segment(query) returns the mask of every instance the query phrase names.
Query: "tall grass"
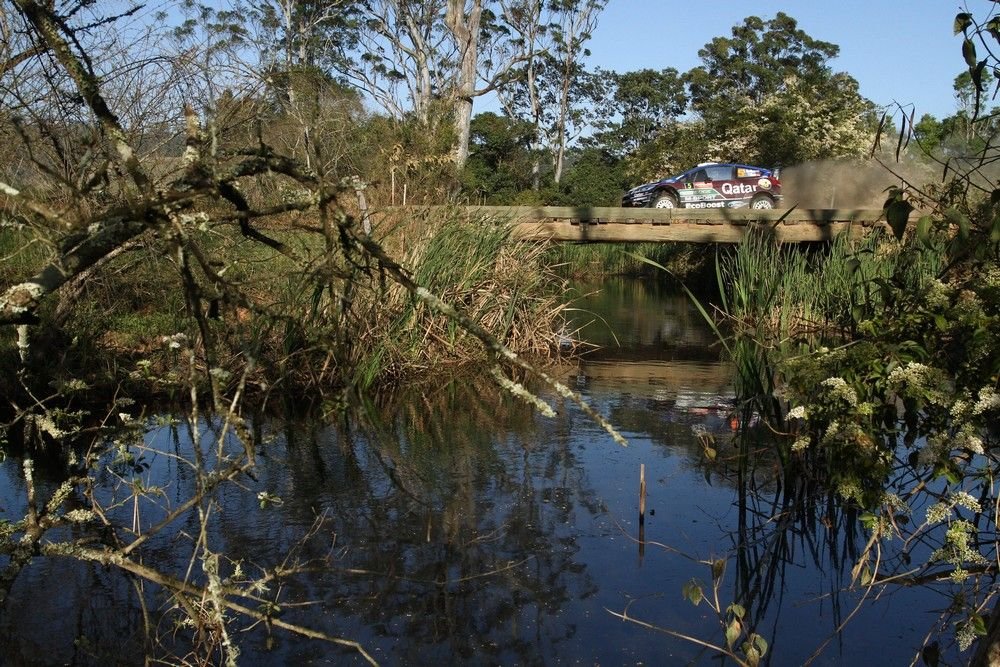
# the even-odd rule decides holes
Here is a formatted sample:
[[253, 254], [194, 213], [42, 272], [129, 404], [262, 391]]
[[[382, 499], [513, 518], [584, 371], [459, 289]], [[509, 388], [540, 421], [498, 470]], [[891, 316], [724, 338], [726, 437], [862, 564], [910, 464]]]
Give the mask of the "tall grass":
[[[460, 210], [448, 211], [437, 210], [403, 220], [396, 220], [387, 226], [385, 245], [399, 247], [417, 282], [459, 307], [509, 347], [522, 354], [545, 356], [558, 348], [557, 336], [562, 323], [564, 283], [546, 268], [542, 244], [512, 241], [510, 235], [511, 227], [506, 221], [484, 217], [466, 219]], [[484, 358], [481, 346], [451, 320], [429, 310], [400, 289], [392, 289], [383, 295], [385, 302], [370, 310], [372, 325], [379, 335], [366, 338], [371, 343], [361, 348], [356, 384], [369, 387], [380, 377], [410, 374], [443, 364], [458, 365]]]
[[942, 265], [942, 254], [934, 249], [899, 243], [883, 234], [873, 233], [860, 240], [841, 235], [830, 244], [817, 247], [807, 252], [795, 246], [781, 246], [765, 235], [751, 235], [731, 251], [721, 254], [719, 264], [719, 279], [726, 315], [739, 327], [760, 341], [776, 344], [786, 340], [816, 335], [834, 335], [850, 327], [866, 313], [883, 305], [884, 293], [880, 286], [891, 279], [918, 288], [935, 275]]
[[628, 276], [654, 275], [656, 265], [665, 267], [671, 275], [682, 280], [693, 280], [711, 267], [713, 254], [709, 248], [698, 244], [668, 243], [618, 244], [610, 243], [576, 244], [562, 243], [552, 245], [546, 253], [550, 264], [560, 267], [560, 272], [575, 277], [587, 277], [621, 275]]
[[[247, 240], [231, 225], [206, 228], [192, 237], [229, 285], [227, 289], [193, 263], [191, 269], [198, 281], [196, 305], [186, 296], [173, 250], [156, 237], [107, 263], [88, 280], [64, 327], [37, 327], [36, 349], [60, 352], [36, 355], [38, 377], [61, 373], [97, 384], [117, 382], [142, 360], [165, 372], [173, 362], [163, 338], [181, 332], [194, 339], [207, 333], [214, 341], [215, 354], [199, 360], [236, 371], [252, 357], [260, 386], [287, 385], [318, 388], [370, 387], [435, 375], [444, 365], [456, 367], [486, 360], [482, 345], [448, 318], [433, 312], [380, 272], [380, 267], [348, 252], [331, 252], [321, 235], [299, 233], [294, 226], [315, 223], [291, 219], [275, 224], [266, 231], [293, 251], [294, 259], [262, 244]], [[514, 351], [527, 355], [548, 355], [558, 348], [557, 334], [562, 325], [562, 281], [545, 267], [542, 245], [511, 240], [509, 224], [498, 220], [466, 218], [460, 209], [429, 212], [381, 222], [373, 235], [407, 268], [417, 282], [459, 308]], [[21, 279], [35, 270], [22, 252], [22, 262], [3, 265], [5, 280]], [[206, 315], [198, 328], [192, 307]], [[8, 365], [16, 363], [16, 357], [5, 353]]]

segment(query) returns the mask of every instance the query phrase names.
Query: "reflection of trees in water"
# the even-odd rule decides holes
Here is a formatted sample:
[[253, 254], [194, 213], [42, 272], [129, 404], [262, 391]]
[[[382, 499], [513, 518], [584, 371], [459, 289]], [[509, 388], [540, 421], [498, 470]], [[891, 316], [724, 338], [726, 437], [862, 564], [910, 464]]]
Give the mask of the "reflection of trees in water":
[[25, 666], [62, 664], [85, 665], [122, 665], [143, 663], [144, 631], [142, 612], [132, 584], [119, 572], [88, 564], [71, 563], [66, 559], [45, 559], [37, 558], [21, 573], [0, 613], [0, 664]]
[[[541, 430], [530, 407], [475, 385], [458, 390], [454, 386], [407, 402], [364, 409], [353, 417], [329, 425], [309, 419], [257, 420], [259, 465], [255, 478], [219, 490], [208, 539], [212, 549], [240, 562], [249, 577], [284, 565], [311, 564], [310, 571], [274, 581], [260, 596], [279, 602], [282, 619], [359, 640], [392, 662], [468, 661], [538, 663], [556, 655], [560, 643], [574, 636], [574, 624], [560, 615], [568, 602], [592, 596], [597, 587], [577, 556], [576, 531], [601, 511], [569, 446], [569, 422], [548, 422]], [[34, 589], [19, 597], [31, 610], [10, 604], [0, 620], [4, 662], [20, 663], [46, 642], [44, 659], [83, 664], [130, 664], [143, 655], [143, 615], [134, 589], [127, 576], [74, 562], [38, 559], [17, 583]], [[179, 459], [191, 457], [191, 443], [184, 424], [153, 428], [147, 436], [145, 483], [164, 489], [139, 502], [142, 523], [153, 524], [190, 492], [195, 481]], [[237, 633], [246, 661], [293, 662], [330, 656], [331, 646], [270, 633], [259, 623], [252, 632]], [[183, 517], [175, 530], [150, 538], [148, 558], [162, 570], [184, 577], [198, 532], [195, 517]], [[187, 630], [173, 627], [170, 605], [147, 588], [145, 596], [155, 631], [165, 651], [184, 644]], [[113, 476], [104, 475], [99, 495], [110, 505], [124, 497]], [[131, 526], [132, 503], [108, 509], [111, 520]], [[260, 511], [258, 491], [281, 497], [281, 503]], [[299, 542], [320, 515], [326, 518], [311, 540]], [[233, 575], [236, 563], [225, 563], [223, 576]], [[39, 633], [25, 631], [33, 618]]]
[[608, 279], [590, 288], [579, 288], [586, 296], [574, 302], [573, 323], [576, 327], [584, 326], [583, 339], [608, 349], [598, 354], [598, 359], [605, 352], [613, 357], [620, 352], [628, 353], [635, 359], [653, 359], [669, 351], [689, 353], [699, 358], [717, 358], [719, 354], [706, 350], [715, 341], [711, 331], [688, 298], [675, 287], [653, 280], [645, 281]]
[[782, 638], [777, 632], [785, 604], [786, 580], [790, 568], [808, 568], [818, 573], [817, 584], [825, 581], [832, 617], [828, 627], [832, 635], [845, 618], [841, 598], [849, 582], [846, 576], [858, 556], [861, 531], [854, 512], [843, 510], [831, 492], [813, 486], [803, 477], [774, 478], [773, 467], [767, 465], [767, 472], [760, 471], [745, 459], [737, 463], [735, 476], [737, 516], [737, 527], [730, 535], [734, 573], [732, 600], [747, 609], [748, 630], [767, 636], [773, 652], [782, 650]]
[[[326, 536], [306, 545], [303, 558], [323, 558], [332, 548], [334, 557], [328, 570], [287, 582], [285, 602], [317, 600], [321, 606], [286, 611], [315, 625], [317, 617], [330, 618], [337, 631], [392, 653], [391, 662], [470, 660], [537, 663], [554, 654], [555, 646], [574, 635], [574, 626], [559, 617], [566, 602], [594, 594], [597, 586], [576, 559], [575, 524], [599, 513], [568, 444], [568, 425], [557, 425], [545, 436], [554, 439], [540, 447], [536, 421], [530, 409], [496, 393], [471, 387], [460, 391], [453, 388], [400, 405], [365, 410], [360, 418], [308, 431], [298, 427], [287, 430], [287, 457], [275, 456], [265, 464], [264, 479], [276, 479], [285, 465], [286, 487], [275, 491], [285, 499], [271, 522], [305, 526], [317, 512], [327, 512]], [[223, 528], [231, 553], [241, 552], [241, 542], [257, 543], [258, 528], [227, 520]], [[309, 646], [288, 646], [286, 659], [301, 659]]]

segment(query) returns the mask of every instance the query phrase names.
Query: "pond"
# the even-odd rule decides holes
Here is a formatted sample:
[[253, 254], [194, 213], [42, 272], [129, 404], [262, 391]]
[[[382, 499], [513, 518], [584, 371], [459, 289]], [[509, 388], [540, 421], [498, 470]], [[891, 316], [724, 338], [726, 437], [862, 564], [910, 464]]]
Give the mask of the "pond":
[[[258, 419], [259, 463], [255, 476], [221, 488], [206, 540], [231, 560], [220, 566], [227, 577], [239, 569], [248, 577], [282, 565], [303, 570], [258, 593], [278, 603], [282, 620], [357, 641], [381, 664], [717, 664], [718, 653], [697, 643], [725, 644], [723, 629], [710, 605], [685, 599], [685, 586], [697, 577], [712, 598], [712, 561], [725, 562], [717, 593], [722, 610], [737, 600], [769, 647], [764, 661], [771, 664], [911, 664], [947, 599], [927, 588], [895, 589], [876, 596], [850, 587], [854, 557], [868, 539], [856, 518], [827, 500], [790, 506], [774, 465], [763, 460], [753, 470], [734, 464], [732, 367], [721, 358], [710, 331], [687, 299], [648, 282], [612, 281], [588, 289], [573, 315], [583, 338], [598, 346], [581, 361], [555, 370], [625, 434], [630, 446], [622, 448], [576, 408], [543, 391], [558, 413], [550, 419], [485, 382], [466, 379], [396, 397], [389, 403], [360, 406], [351, 418]], [[37, 558], [18, 578], [0, 616], [0, 661], [4, 664], [141, 664], [143, 652], [180, 652], [186, 629], [174, 627], [163, 613], [172, 603], [148, 586], [140, 592], [115, 569]], [[184, 501], [193, 492], [192, 440], [185, 424], [165, 416], [149, 420], [137, 470], [108, 470], [99, 493], [119, 521], [142, 532]], [[358, 653], [241, 620], [233, 626], [242, 664], [361, 664]], [[149, 539], [146, 561], [183, 577], [192, 561], [199, 523], [193, 513]], [[14, 520], [25, 507], [20, 463], [12, 458], [0, 465], [0, 519]], [[639, 522], [640, 468], [647, 485], [646, 516]], [[130, 479], [139, 479], [148, 491], [143, 501], [132, 500]], [[49, 488], [59, 483], [58, 474], [41, 468], [36, 473]], [[158, 646], [143, 644], [147, 622]], [[714, 462], [706, 456], [706, 442], [718, 453]], [[207, 434], [219, 425], [201, 423]]]

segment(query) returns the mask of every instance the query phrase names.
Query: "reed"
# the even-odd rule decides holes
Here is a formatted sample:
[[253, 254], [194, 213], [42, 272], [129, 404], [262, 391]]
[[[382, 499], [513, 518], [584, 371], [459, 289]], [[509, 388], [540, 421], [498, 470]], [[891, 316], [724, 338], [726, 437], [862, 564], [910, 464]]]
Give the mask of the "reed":
[[681, 280], [691, 281], [711, 267], [713, 254], [706, 247], [695, 244], [668, 243], [618, 244], [575, 244], [564, 243], [552, 245], [547, 254], [549, 263], [560, 268], [561, 273], [578, 277], [611, 276], [615, 275], [634, 276], [654, 275], [658, 272], [652, 267], [659, 265], [665, 267], [671, 275]]
[[[204, 230], [193, 240], [216, 264], [230, 287], [221, 284], [192, 262], [191, 270], [199, 286], [197, 295], [186, 294], [168, 239], [151, 239], [116, 258], [90, 276], [62, 327], [37, 327], [36, 349], [61, 350], [60, 355], [35, 355], [38, 377], [66, 374], [99, 384], [117, 381], [138, 363], [162, 376], [174, 362], [165, 340], [177, 333], [213, 339], [215, 352], [202, 361], [234, 372], [252, 357], [257, 386], [288, 385], [326, 390], [351, 386], [374, 387], [436, 375], [444, 365], [454, 367], [488, 360], [482, 345], [451, 320], [416, 302], [406, 290], [381, 275], [380, 267], [348, 252], [330, 252], [322, 236], [301, 234], [296, 228], [316, 221], [289, 219], [266, 230], [292, 250], [294, 259], [262, 244], [248, 241], [233, 227], [223, 225]], [[544, 266], [542, 245], [511, 240], [509, 225], [500, 220], [466, 218], [460, 210], [435, 212], [379, 221], [373, 236], [399, 258], [417, 282], [456, 306], [517, 353], [541, 358], [559, 352], [557, 336], [562, 326], [563, 281]], [[16, 270], [5, 263], [8, 281], [29, 275], [34, 269], [24, 254]], [[16, 365], [6, 340], [3, 358]], [[194, 326], [193, 309], [200, 310], [202, 326]], [[51, 319], [53, 308], [42, 314]]]
[[[466, 219], [460, 209], [450, 212], [438, 211], [388, 224], [384, 244], [388, 247], [405, 244], [405, 264], [411, 267], [416, 281], [452, 304], [456, 304], [510, 348], [521, 354], [546, 357], [558, 349], [558, 336], [563, 320], [563, 281], [545, 266], [543, 245], [512, 241], [507, 221], [483, 217]], [[403, 290], [390, 290], [383, 304], [369, 310], [377, 336], [368, 336], [358, 367], [357, 385], [370, 387], [378, 378], [414, 374], [431, 366], [458, 365], [483, 360], [485, 354], [480, 345], [452, 321], [416, 303]]]

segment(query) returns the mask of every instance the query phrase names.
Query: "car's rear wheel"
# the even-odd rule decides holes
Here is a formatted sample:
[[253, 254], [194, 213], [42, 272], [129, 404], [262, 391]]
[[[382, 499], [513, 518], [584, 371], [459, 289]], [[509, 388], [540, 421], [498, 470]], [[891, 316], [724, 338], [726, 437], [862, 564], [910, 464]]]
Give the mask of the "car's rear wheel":
[[761, 210], [769, 210], [775, 208], [775, 202], [769, 195], [758, 195], [752, 199], [750, 206], [752, 209]]
[[653, 201], [652, 207], [660, 209], [669, 209], [678, 208], [678, 204], [676, 196], [672, 193], [668, 192], [662, 192], [657, 194]]

